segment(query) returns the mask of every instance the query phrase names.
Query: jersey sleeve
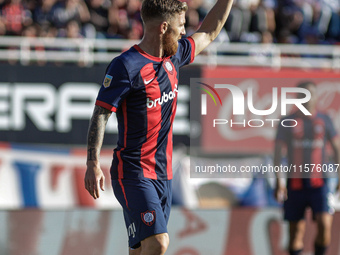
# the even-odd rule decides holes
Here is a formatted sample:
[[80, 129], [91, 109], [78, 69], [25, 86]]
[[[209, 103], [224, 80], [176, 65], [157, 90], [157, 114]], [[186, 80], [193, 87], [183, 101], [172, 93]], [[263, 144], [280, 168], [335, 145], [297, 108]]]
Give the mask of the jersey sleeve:
[[107, 69], [104, 79], [96, 100], [96, 105], [103, 107], [115, 113], [131, 90], [131, 84], [129, 76], [126, 67], [120, 59], [116, 58], [111, 63]]
[[332, 121], [328, 115], [325, 115], [325, 123], [327, 135], [327, 139], [330, 140], [331, 140], [338, 135], [337, 134], [337, 133], [334, 126]]
[[187, 38], [179, 40], [178, 44], [178, 48], [176, 53], [175, 56], [179, 61], [179, 67], [181, 67], [189, 64], [193, 62], [194, 61], [195, 53], [195, 43], [191, 36]]

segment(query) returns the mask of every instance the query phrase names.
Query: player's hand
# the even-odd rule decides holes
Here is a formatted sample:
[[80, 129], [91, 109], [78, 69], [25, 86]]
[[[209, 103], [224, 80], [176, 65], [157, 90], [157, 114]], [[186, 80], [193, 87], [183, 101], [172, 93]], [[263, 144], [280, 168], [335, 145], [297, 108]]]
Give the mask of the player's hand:
[[340, 179], [339, 182], [336, 188], [336, 190], [334, 194], [335, 196], [334, 197], [338, 200], [340, 200]]
[[86, 189], [94, 199], [100, 198], [99, 197], [99, 188], [104, 191], [104, 185], [105, 177], [99, 165], [95, 164], [94, 162], [88, 161], [87, 164], [87, 168], [84, 181], [85, 181], [85, 187]]
[[275, 191], [275, 197], [277, 201], [281, 203], [288, 199], [287, 190], [287, 189], [284, 184], [281, 183], [280, 180], [277, 180]]

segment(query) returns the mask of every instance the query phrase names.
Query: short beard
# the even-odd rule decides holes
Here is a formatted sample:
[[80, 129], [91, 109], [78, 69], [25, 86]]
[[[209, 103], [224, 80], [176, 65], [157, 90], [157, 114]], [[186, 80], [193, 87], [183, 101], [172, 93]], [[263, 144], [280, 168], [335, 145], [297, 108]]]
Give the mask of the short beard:
[[178, 47], [177, 39], [174, 43], [172, 40], [171, 33], [172, 32], [170, 28], [165, 32], [165, 33], [162, 38], [162, 45], [164, 53], [167, 56], [172, 56], [176, 54]]

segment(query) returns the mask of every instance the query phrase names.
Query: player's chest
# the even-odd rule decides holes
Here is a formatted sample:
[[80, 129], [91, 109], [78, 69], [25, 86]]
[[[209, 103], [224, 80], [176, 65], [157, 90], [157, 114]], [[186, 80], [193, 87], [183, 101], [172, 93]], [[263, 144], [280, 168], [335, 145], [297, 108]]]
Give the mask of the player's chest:
[[320, 118], [315, 118], [317, 119], [311, 120], [297, 119], [296, 122], [297, 122], [296, 126], [295, 126], [290, 129], [292, 137], [296, 139], [322, 139], [325, 137], [326, 133], [326, 126], [324, 121]]
[[147, 66], [141, 70], [139, 79], [138, 90], [145, 94], [146, 98], [156, 99], [163, 95], [167, 95], [171, 97], [171, 93], [177, 93], [178, 79], [177, 75], [177, 71], [174, 64], [169, 59], [163, 61], [160, 63]]

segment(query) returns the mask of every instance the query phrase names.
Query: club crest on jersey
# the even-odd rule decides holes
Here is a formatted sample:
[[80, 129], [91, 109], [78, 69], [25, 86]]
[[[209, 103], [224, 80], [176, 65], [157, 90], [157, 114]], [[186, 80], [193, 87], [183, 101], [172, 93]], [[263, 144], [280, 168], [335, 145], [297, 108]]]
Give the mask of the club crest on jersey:
[[165, 60], [163, 63], [163, 67], [164, 67], [166, 71], [172, 75], [173, 73], [173, 66], [170, 61], [171, 60]]
[[110, 86], [111, 82], [113, 77], [107, 74], [106, 74], [103, 84], [104, 87], [106, 88]]
[[322, 125], [321, 124], [317, 124], [314, 128], [314, 132], [317, 134], [320, 134], [324, 132], [324, 129]]
[[152, 211], [147, 210], [146, 212], [142, 213], [141, 214], [142, 221], [148, 226], [152, 226], [154, 224], [156, 216], [156, 214], [154, 210]]

